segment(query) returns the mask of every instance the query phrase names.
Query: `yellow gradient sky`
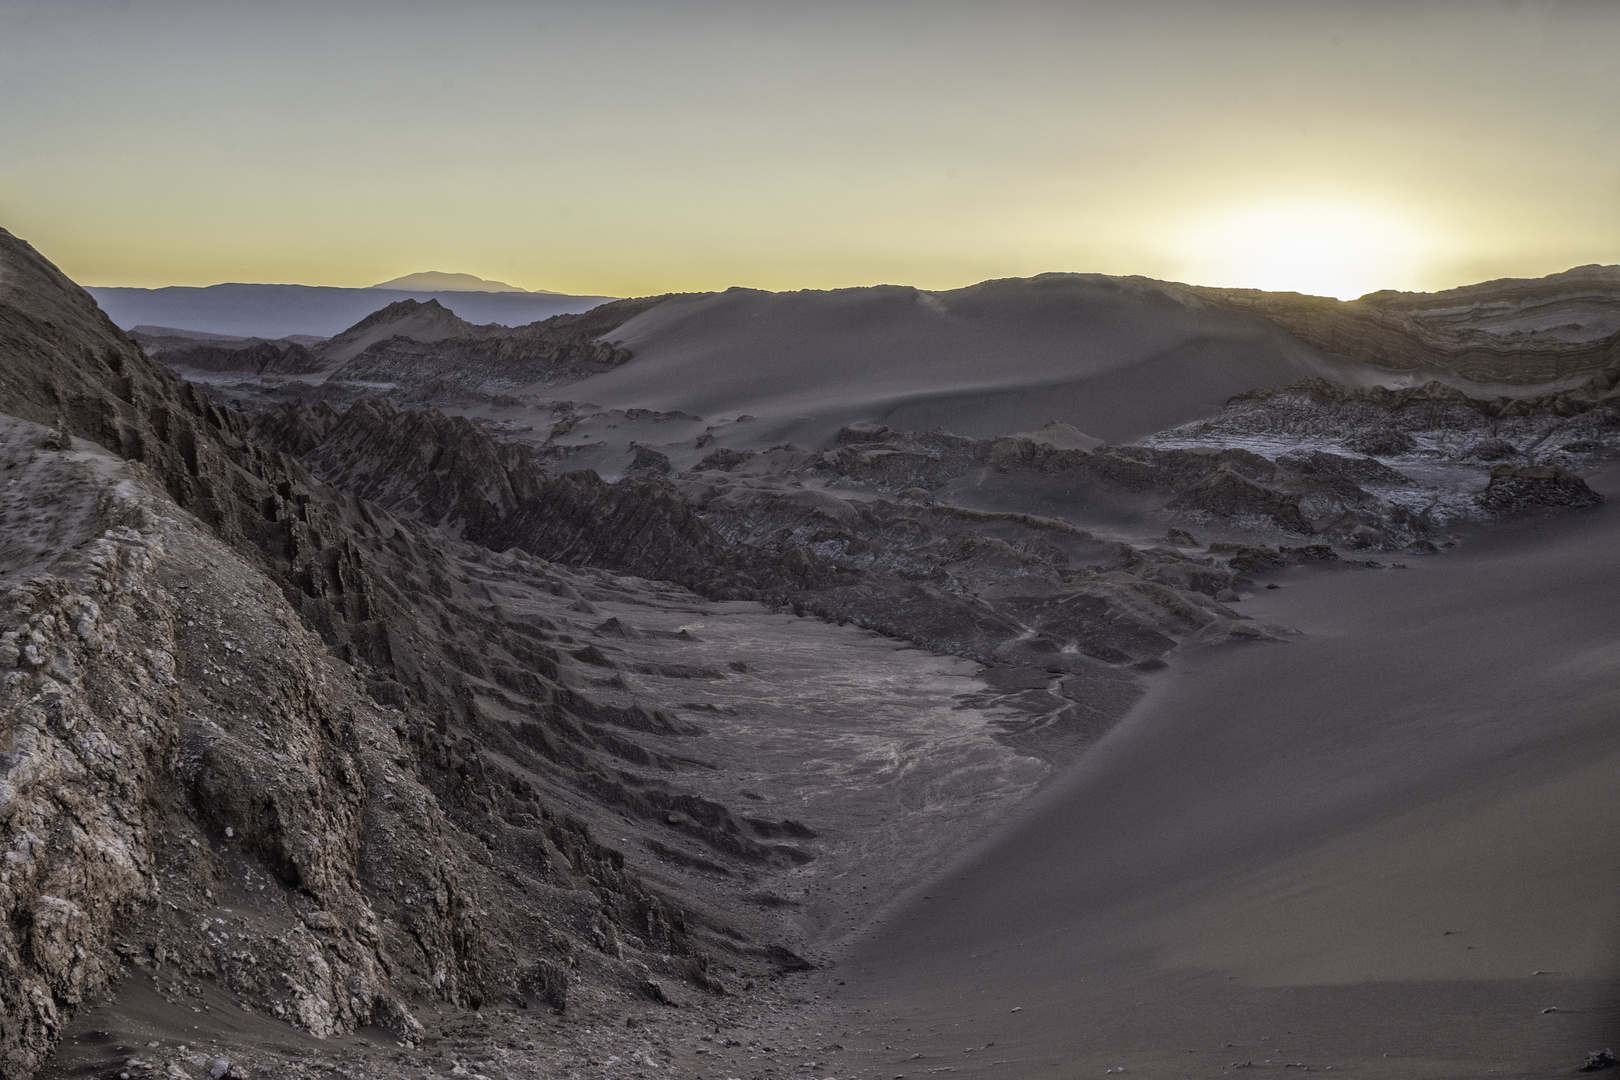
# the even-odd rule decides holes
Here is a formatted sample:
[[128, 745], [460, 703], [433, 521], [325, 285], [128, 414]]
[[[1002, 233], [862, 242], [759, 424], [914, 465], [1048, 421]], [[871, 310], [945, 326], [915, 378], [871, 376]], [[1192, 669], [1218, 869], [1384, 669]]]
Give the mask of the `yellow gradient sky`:
[[246, 281], [365, 285], [421, 269], [468, 272], [532, 288], [621, 295], [742, 285], [778, 289], [896, 282], [943, 289], [993, 277], [1071, 269], [1351, 295], [1377, 288], [1438, 288], [1491, 277], [1538, 275], [1620, 256], [1620, 3], [1613, 0], [1034, 2], [762, 0], [758, 2], [358, 3], [0, 0], [0, 221], [86, 284], [146, 286]]

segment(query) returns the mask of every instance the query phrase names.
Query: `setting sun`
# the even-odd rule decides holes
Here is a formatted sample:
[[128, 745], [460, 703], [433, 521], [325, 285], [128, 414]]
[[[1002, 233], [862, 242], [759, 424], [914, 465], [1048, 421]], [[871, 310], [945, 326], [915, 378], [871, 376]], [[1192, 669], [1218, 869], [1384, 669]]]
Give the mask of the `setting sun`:
[[1185, 232], [1181, 241], [1188, 279], [1199, 284], [1296, 292], [1350, 299], [1382, 288], [1414, 288], [1427, 242], [1421, 231], [1392, 213], [1360, 207], [1313, 204], [1288, 204], [1257, 207], [1230, 213]]

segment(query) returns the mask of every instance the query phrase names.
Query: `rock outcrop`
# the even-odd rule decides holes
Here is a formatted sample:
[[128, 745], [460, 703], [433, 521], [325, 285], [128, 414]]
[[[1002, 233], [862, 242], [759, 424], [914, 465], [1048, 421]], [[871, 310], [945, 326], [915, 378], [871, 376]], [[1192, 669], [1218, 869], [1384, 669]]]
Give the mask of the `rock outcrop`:
[[1522, 466], [1503, 464], [1492, 467], [1488, 486], [1478, 497], [1481, 507], [1496, 513], [1510, 513], [1533, 508], [1550, 507], [1584, 508], [1596, 505], [1603, 500], [1583, 479], [1571, 471], [1556, 465]]
[[281, 345], [271, 342], [258, 342], [241, 348], [230, 348], [218, 345], [205, 344], [183, 349], [166, 351], [162, 356], [163, 362], [179, 369], [200, 372], [240, 372], [260, 376], [311, 374], [319, 370], [319, 365], [311, 351], [295, 341]]
[[436, 301], [405, 300], [391, 304], [320, 345], [314, 352], [320, 368], [334, 382], [389, 383], [410, 387], [442, 381], [484, 393], [499, 393], [532, 383], [565, 381], [622, 364], [630, 358], [629, 351], [598, 339], [637, 314], [667, 300], [667, 296], [610, 302], [583, 314], [559, 316], [517, 328], [466, 323]]
[[1199, 447], [1109, 446], [1092, 441], [1088, 449], [1071, 448], [1028, 437], [974, 440], [938, 433], [900, 433], [885, 429], [848, 429], [839, 435], [839, 447], [803, 462], [806, 473], [818, 472], [892, 491], [909, 487], [938, 488], [976, 469], [991, 469], [1002, 475], [1030, 474], [1100, 483], [1128, 491], [1155, 493], [1164, 510], [1351, 542], [1362, 547], [1399, 548], [1426, 537], [1430, 527], [1421, 515], [1360, 488], [1357, 483], [1406, 479], [1375, 462], [1360, 464], [1337, 455], [1280, 457], [1275, 461], [1243, 448]]
[[1506, 496], [1483, 494], [1487, 484], [1505, 492], [1515, 487], [1495, 484], [1494, 468], [1555, 468], [1562, 477], [1620, 455], [1620, 406], [1615, 369], [1607, 369], [1573, 390], [1522, 397], [1475, 397], [1437, 382], [1404, 389], [1346, 387], [1314, 379], [1278, 389], [1256, 391], [1235, 397], [1218, 416], [1155, 435], [1149, 444], [1163, 448], [1202, 446], [1267, 449], [1281, 445], [1294, 447], [1277, 458], [1278, 464], [1306, 474], [1349, 478], [1375, 495], [1424, 514], [1435, 527], [1531, 506], [1585, 506], [1580, 496], [1567, 492], [1522, 503]]

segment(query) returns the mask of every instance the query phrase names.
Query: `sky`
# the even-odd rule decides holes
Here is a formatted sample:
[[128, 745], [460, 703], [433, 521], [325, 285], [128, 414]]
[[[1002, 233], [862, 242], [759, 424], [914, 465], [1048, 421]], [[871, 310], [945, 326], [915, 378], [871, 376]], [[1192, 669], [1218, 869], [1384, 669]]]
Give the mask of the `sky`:
[[467, 272], [531, 288], [613, 296], [727, 288], [831, 288], [889, 282], [941, 290], [997, 277], [1075, 270], [1352, 296], [1378, 288], [1429, 289], [1620, 259], [1620, 3], [1615, 0], [1164, 0], [960, 3], [949, 0], [592, 0], [588, 3], [100, 0], [0, 0], [0, 225], [28, 240], [82, 284], [152, 286], [247, 281], [363, 286], [415, 271]]

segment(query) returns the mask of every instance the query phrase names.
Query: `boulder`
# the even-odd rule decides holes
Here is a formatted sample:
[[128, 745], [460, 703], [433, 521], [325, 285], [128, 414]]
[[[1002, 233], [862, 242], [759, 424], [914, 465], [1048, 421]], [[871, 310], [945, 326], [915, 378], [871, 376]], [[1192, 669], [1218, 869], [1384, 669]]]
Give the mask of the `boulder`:
[[1476, 498], [1480, 506], [1494, 513], [1501, 514], [1541, 507], [1585, 508], [1601, 503], [1602, 499], [1580, 476], [1558, 465], [1518, 466], [1499, 464], [1492, 468], [1488, 485]]

